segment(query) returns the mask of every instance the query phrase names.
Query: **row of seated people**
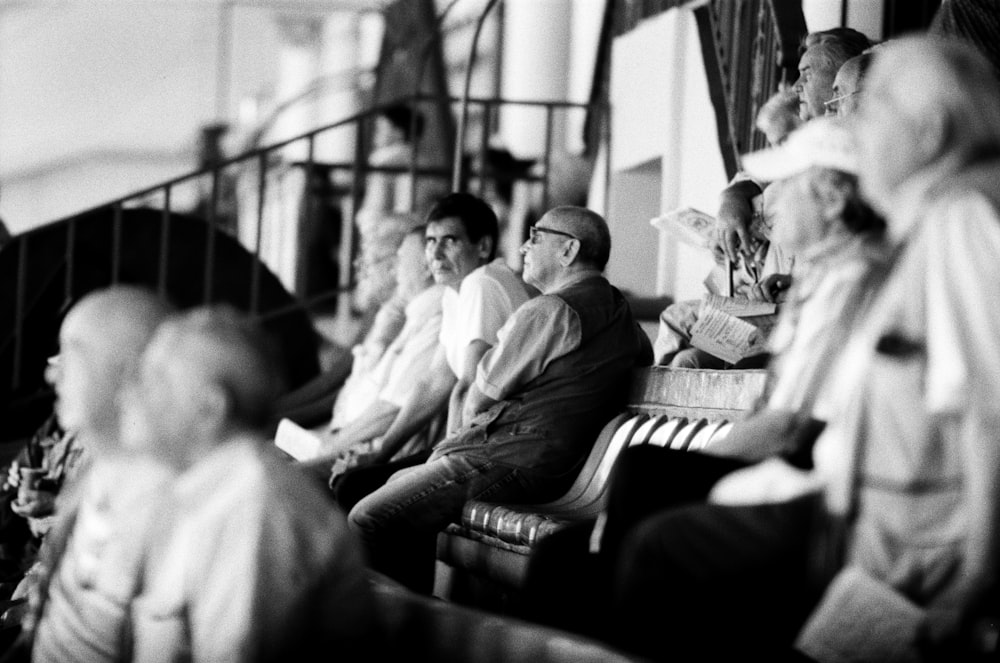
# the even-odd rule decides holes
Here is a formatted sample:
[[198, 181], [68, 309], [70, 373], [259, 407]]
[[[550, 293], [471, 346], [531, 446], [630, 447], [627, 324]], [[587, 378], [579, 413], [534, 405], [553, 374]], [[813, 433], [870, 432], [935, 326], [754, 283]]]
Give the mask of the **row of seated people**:
[[[703, 649], [708, 641], [724, 655], [788, 652], [799, 635], [799, 651], [823, 660], [841, 649], [876, 661], [902, 646], [926, 653], [963, 645], [971, 620], [990, 597], [991, 559], [994, 524], [990, 442], [991, 400], [961, 396], [993, 387], [985, 347], [996, 321], [973, 285], [991, 280], [990, 261], [978, 257], [995, 240], [995, 202], [985, 184], [997, 146], [995, 72], [977, 53], [946, 41], [906, 39], [882, 46], [850, 129], [835, 119], [810, 119], [767, 157], [745, 160], [753, 176], [775, 185], [774, 237], [797, 250], [799, 268], [778, 328], [766, 409], [738, 428], [714, 451], [738, 458], [688, 474], [680, 503], [710, 495], [713, 504], [668, 512], [621, 532], [623, 544], [611, 543], [610, 618], [616, 645], [655, 657], [663, 656], [662, 623], [677, 623], [678, 640]], [[544, 501], [559, 496], [569, 483], [552, 475], [538, 491], [527, 470], [544, 468], [553, 432], [495, 418], [534, 402], [558, 408], [569, 400], [544, 401], [531, 391], [544, 387], [552, 369], [549, 355], [529, 345], [540, 335], [521, 317], [530, 305], [517, 310], [511, 323], [477, 367], [467, 425], [454, 429], [419, 467], [398, 473], [354, 505], [349, 518], [365, 539], [372, 564], [420, 591], [427, 591], [431, 539], [470, 498], [516, 503]], [[557, 210], [540, 221], [526, 250], [526, 278], [540, 278], [534, 256], [540, 234], [555, 235], [563, 250], [576, 248], [581, 231]], [[486, 409], [476, 400], [490, 388], [492, 375], [532, 360], [542, 365], [519, 390], [488, 396]], [[738, 638], [712, 639], [713, 625], [699, 617], [720, 604], [738, 625]], [[532, 439], [534, 456], [510, 454], [501, 435]], [[539, 577], [550, 580], [571, 566], [560, 553]], [[525, 483], [512, 489], [492, 483], [497, 463], [506, 481]], [[575, 575], [560, 590], [540, 594], [565, 599]], [[869, 628], [871, 614], [888, 620], [880, 631]], [[543, 297], [561, 292], [536, 279]], [[962, 514], [967, 508], [981, 517], [971, 526]], [[541, 610], [538, 616], [566, 614], [564, 610]], [[976, 236], [975, 247], [960, 238]], [[561, 396], [579, 398], [565, 387]]]
[[[767, 408], [725, 438], [731, 456], [720, 463], [693, 455], [706, 472], [680, 472], [678, 491], [682, 495], [632, 527], [611, 519], [603, 552], [608, 635], [621, 648], [654, 658], [694, 650], [722, 656], [791, 653], [830, 661], [843, 652], [863, 660], [885, 660], [889, 649], [925, 656], [960, 646], [991, 585], [996, 470], [989, 432], [995, 430], [995, 313], [978, 291], [997, 276], [988, 255], [997, 243], [997, 203], [990, 193], [1000, 151], [1000, 109], [993, 70], [979, 55], [959, 44], [913, 38], [885, 45], [877, 52], [854, 125], [812, 119], [772, 153], [745, 161], [763, 181], [781, 178], [774, 232], [807, 256], [781, 320], [789, 347], [808, 352], [776, 354]], [[276, 634], [318, 637], [316, 619], [338, 620], [335, 607], [326, 604], [309, 617], [298, 586], [280, 573], [260, 584], [269, 601], [250, 601], [269, 624], [219, 614], [221, 587], [294, 565], [309, 597], [359, 596], [361, 561], [418, 592], [428, 592], [434, 561], [434, 539], [471, 498], [515, 503], [543, 502], [563, 494], [585, 458], [596, 431], [620, 409], [630, 370], [651, 361], [648, 339], [632, 318], [624, 298], [600, 275], [612, 247], [603, 218], [586, 209], [562, 207], [543, 215], [522, 248], [526, 289], [493, 261], [497, 233], [474, 231], [456, 208], [436, 219], [433, 211], [424, 230], [425, 257], [438, 284], [444, 286], [441, 338], [416, 389], [395, 406], [370, 457], [384, 462], [443, 408], [447, 412], [445, 439], [381, 473], [342, 510], [317, 502], [316, 486], [295, 479], [301, 469], [260, 452], [260, 429], [277, 393], [268, 356], [230, 315], [202, 311], [168, 319], [162, 326], [129, 319], [116, 342], [143, 328], [153, 339], [119, 416], [104, 386], [73, 382], [84, 372], [73, 332], [88, 306], [67, 317], [56, 379], [60, 423], [92, 443], [95, 463], [67, 499], [66, 517], [47, 539], [46, 553], [24, 631], [39, 652], [65, 646], [77, 634], [79, 614], [68, 608], [76, 585], [105, 587], [114, 598], [112, 613], [130, 612], [128, 628], [94, 608], [92, 619], [112, 625], [103, 634], [137, 649], [206, 635], [210, 623], [222, 647], [253, 638], [255, 647], [291, 646]], [[522, 302], [511, 302], [493, 341], [477, 330], [463, 344], [450, 344], [447, 303], [452, 298], [454, 326], [470, 320], [462, 306], [520, 286]], [[344, 632], [324, 632], [347, 650], [372, 633], [364, 628], [366, 598], [356, 601]], [[726, 639], [702, 616], [721, 608], [733, 630]], [[93, 559], [134, 570], [108, 579]], [[333, 456], [314, 461], [324, 484], [333, 472]], [[160, 322], [150, 303], [135, 317]], [[558, 580], [558, 569], [537, 574], [541, 583]], [[365, 467], [337, 477], [341, 489]], [[138, 548], [119, 528], [141, 533]], [[886, 233], [864, 201], [888, 221]], [[255, 551], [261, 558], [246, 559], [232, 549]], [[890, 626], [873, 632], [873, 614]], [[673, 624], [668, 651], [662, 624]], [[340, 455], [334, 435], [324, 451]], [[298, 544], [276, 553], [275, 540]], [[102, 322], [114, 318], [107, 308], [95, 313]], [[688, 461], [663, 459], [675, 471]], [[712, 504], [685, 506], [708, 495]], [[363, 543], [363, 554], [352, 547], [353, 536]]]
[[786, 242], [797, 256], [792, 286], [772, 338], [767, 387], [760, 407], [704, 455], [648, 445], [625, 449], [616, 468], [605, 518], [560, 529], [541, 541], [532, 556], [522, 609], [533, 618], [602, 637], [634, 653], [664, 661], [690, 652], [708, 660], [984, 660], [996, 652], [998, 502], [996, 341], [1000, 316], [990, 291], [1000, 275], [990, 256], [1000, 241], [1000, 201], [997, 197], [1000, 112], [996, 69], [975, 48], [938, 36], [909, 36], [876, 48], [855, 111], [843, 119], [812, 118], [769, 151], [744, 157], [745, 170], [773, 190], [773, 242]]

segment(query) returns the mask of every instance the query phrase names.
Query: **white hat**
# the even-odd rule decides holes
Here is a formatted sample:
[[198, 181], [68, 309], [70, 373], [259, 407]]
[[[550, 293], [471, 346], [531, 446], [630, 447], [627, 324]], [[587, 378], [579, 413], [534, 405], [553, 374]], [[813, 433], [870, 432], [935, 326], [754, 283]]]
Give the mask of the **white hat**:
[[770, 182], [793, 176], [815, 166], [833, 169], [852, 174], [858, 173], [858, 162], [853, 135], [840, 119], [830, 116], [823, 116], [812, 119], [791, 133], [783, 143], [774, 147], [744, 155], [742, 159], [743, 170], [754, 179]]

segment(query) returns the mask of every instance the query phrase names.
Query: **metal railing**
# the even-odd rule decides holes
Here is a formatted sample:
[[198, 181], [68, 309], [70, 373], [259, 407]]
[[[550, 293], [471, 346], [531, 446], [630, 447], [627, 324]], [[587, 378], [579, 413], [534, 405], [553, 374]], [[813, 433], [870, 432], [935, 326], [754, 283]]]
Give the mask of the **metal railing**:
[[[51, 265], [42, 280], [50, 287], [62, 272], [63, 310], [81, 295], [75, 279], [80, 266], [78, 221], [89, 214], [109, 210], [112, 218], [110, 284], [120, 282], [122, 257], [130, 248], [123, 242], [127, 211], [133, 208], [159, 209], [161, 220], [155, 283], [147, 283], [166, 296], [171, 279], [169, 250], [175, 213], [191, 214], [191, 188], [202, 193], [204, 228], [201, 247], [204, 257], [201, 274], [187, 276], [200, 279], [202, 304], [215, 301], [216, 249], [225, 211], [221, 209], [226, 183], [235, 170], [245, 189], [248, 176], [254, 179], [252, 190], [256, 206], [251, 219], [239, 212], [237, 239], [254, 258], [248, 289], [249, 312], [261, 320], [274, 319], [302, 307], [313, 310], [336, 299], [338, 308], [346, 304], [355, 283], [355, 216], [363, 201], [366, 175], [377, 172], [409, 174], [412, 189], [423, 177], [448, 181], [452, 174], [450, 163], [435, 167], [418, 166], [418, 150], [414, 149], [408, 167], [369, 166], [365, 149], [370, 125], [384, 108], [378, 106], [298, 136], [268, 145], [151, 186], [46, 225], [65, 225], [65, 254]], [[321, 168], [327, 180], [346, 190], [346, 210], [339, 229], [339, 278], [335, 286], [319, 292], [294, 292], [296, 304], [263, 311], [260, 304], [261, 272], [267, 262], [261, 251], [270, 195], [271, 176], [279, 166], [305, 168], [307, 186], [302, 203], [306, 218], [315, 215], [316, 197], [309, 194], [313, 174]], [[496, 98], [466, 98], [468, 109], [476, 108], [481, 119], [480, 144], [473, 150], [462, 150], [471, 164], [458, 187], [482, 195], [491, 179], [502, 175], [492, 171], [483, 159], [491, 132], [491, 119], [502, 106], [524, 106], [541, 108], [545, 118], [545, 140], [534, 172], [509, 175], [510, 180], [525, 182], [539, 188], [538, 205], [544, 211], [550, 204], [553, 155], [553, 127], [556, 114], [574, 109], [604, 115], [609, 111], [606, 105], [512, 100]], [[26, 383], [40, 380], [42, 365], [27, 371], [22, 359], [26, 336], [36, 332], [25, 325], [41, 295], [28, 289], [27, 270], [32, 257], [32, 231], [12, 241], [18, 252], [12, 326], [0, 341], [0, 356], [12, 350], [9, 384], [14, 392]], [[353, 130], [357, 157], [351, 162], [332, 163], [316, 160], [317, 142], [332, 131]], [[415, 107], [438, 100], [427, 97], [414, 97], [402, 101]], [[290, 160], [286, 155], [292, 147], [304, 153], [304, 159]], [[450, 98], [453, 109], [464, 100]], [[24, 380], [27, 372], [38, 380]]]

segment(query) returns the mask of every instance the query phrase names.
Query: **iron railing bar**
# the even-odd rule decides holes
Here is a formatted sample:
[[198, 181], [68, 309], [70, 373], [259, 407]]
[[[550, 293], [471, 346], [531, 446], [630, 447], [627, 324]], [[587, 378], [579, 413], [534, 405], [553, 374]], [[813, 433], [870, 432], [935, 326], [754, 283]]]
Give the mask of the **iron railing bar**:
[[[344, 119], [312, 130], [301, 135], [273, 144], [242, 153], [219, 162], [218, 168], [234, 165], [240, 165], [269, 152], [326, 131], [352, 124], [381, 112], [387, 105], [380, 105], [355, 114]], [[206, 167], [130, 193], [58, 219], [43, 225], [55, 224], [93, 212], [103, 210], [115, 204], [122, 204], [157, 193], [168, 187], [176, 187], [210, 171], [213, 167]], [[549, 106], [553, 108], [602, 108], [606, 103], [591, 103], [560, 101], [513, 100], [496, 97], [469, 97], [469, 103], [496, 103], [506, 105], [539, 106]], [[416, 101], [441, 99], [430, 95], [421, 95]], [[461, 102], [460, 98], [446, 97], [452, 103]], [[418, 174], [432, 174], [431, 172], [418, 169]]]
[[67, 307], [72, 300], [74, 272], [75, 268], [75, 253], [76, 223], [76, 219], [70, 219], [67, 226], [66, 237], [65, 266], [64, 297], [64, 302], [63, 306]]
[[209, 304], [212, 298], [214, 281], [214, 260], [217, 226], [220, 175], [220, 171], [217, 167], [212, 173], [210, 197], [206, 228], [205, 257], [202, 298], [204, 304]]
[[119, 201], [113, 207], [112, 231], [111, 284], [117, 284], [119, 279], [121, 264], [121, 244], [122, 222], [122, 205]]
[[357, 284], [352, 282], [347, 288], [340, 287], [327, 290], [320, 294], [307, 298], [300, 298], [294, 303], [282, 306], [256, 315], [256, 320], [261, 321], [269, 321], [287, 314], [294, 313], [302, 309], [308, 310], [315, 306], [326, 302], [336, 298], [346, 292], [350, 292]]
[[482, 127], [480, 139], [479, 168], [479, 196], [483, 197], [485, 193], [487, 179], [492, 174], [487, 155], [489, 146], [491, 106], [488, 104], [484, 104], [482, 114]]
[[255, 240], [254, 259], [251, 270], [251, 277], [249, 311], [256, 315], [259, 298], [262, 235], [266, 188], [267, 154], [266, 152], [259, 155], [258, 192], [257, 219]]
[[171, 219], [170, 205], [171, 201], [172, 188], [168, 186], [164, 190], [164, 204], [161, 213], [161, 225], [159, 255], [158, 276], [158, 292], [161, 298], [166, 298], [167, 294], [167, 287], [169, 256], [169, 243]]
[[452, 185], [452, 191], [461, 191], [461, 182], [463, 174], [463, 160], [465, 144], [465, 135], [470, 99], [471, 80], [474, 66], [479, 37], [487, 16], [496, 4], [498, 0], [488, 0], [486, 6], [478, 16], [471, 43], [469, 55], [466, 64], [466, 69], [462, 96], [460, 102], [459, 120], [456, 132]]
[[543, 204], [542, 209], [546, 211], [549, 207], [550, 185], [550, 174], [552, 150], [552, 144], [554, 113], [553, 107], [547, 105], [546, 110], [545, 137], [544, 154], [543, 160], [545, 176], [542, 183], [543, 187]]
[[18, 389], [20, 384], [23, 344], [27, 270], [29, 237], [25, 236], [19, 244], [17, 279], [17, 286], [15, 298], [15, 313], [14, 350], [12, 368], [12, 390]]

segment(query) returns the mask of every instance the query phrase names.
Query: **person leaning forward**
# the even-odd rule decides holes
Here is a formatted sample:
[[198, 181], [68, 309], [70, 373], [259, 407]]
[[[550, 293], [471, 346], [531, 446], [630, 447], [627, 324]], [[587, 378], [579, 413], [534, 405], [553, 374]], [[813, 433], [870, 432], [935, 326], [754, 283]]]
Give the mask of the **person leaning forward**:
[[363, 537], [373, 567], [418, 591], [430, 591], [436, 533], [460, 517], [463, 504], [470, 499], [526, 503], [555, 499], [574, 480], [600, 428], [622, 408], [632, 367], [649, 364], [653, 356], [647, 335], [636, 325], [627, 301], [601, 274], [610, 253], [610, 235], [603, 217], [582, 207], [557, 207], [544, 215], [520, 250], [524, 257], [523, 279], [543, 293], [520, 306], [499, 332], [497, 345], [486, 352], [479, 364], [463, 408], [464, 426], [437, 445], [426, 463], [394, 474], [385, 485], [362, 500], [350, 511], [349, 522]]

